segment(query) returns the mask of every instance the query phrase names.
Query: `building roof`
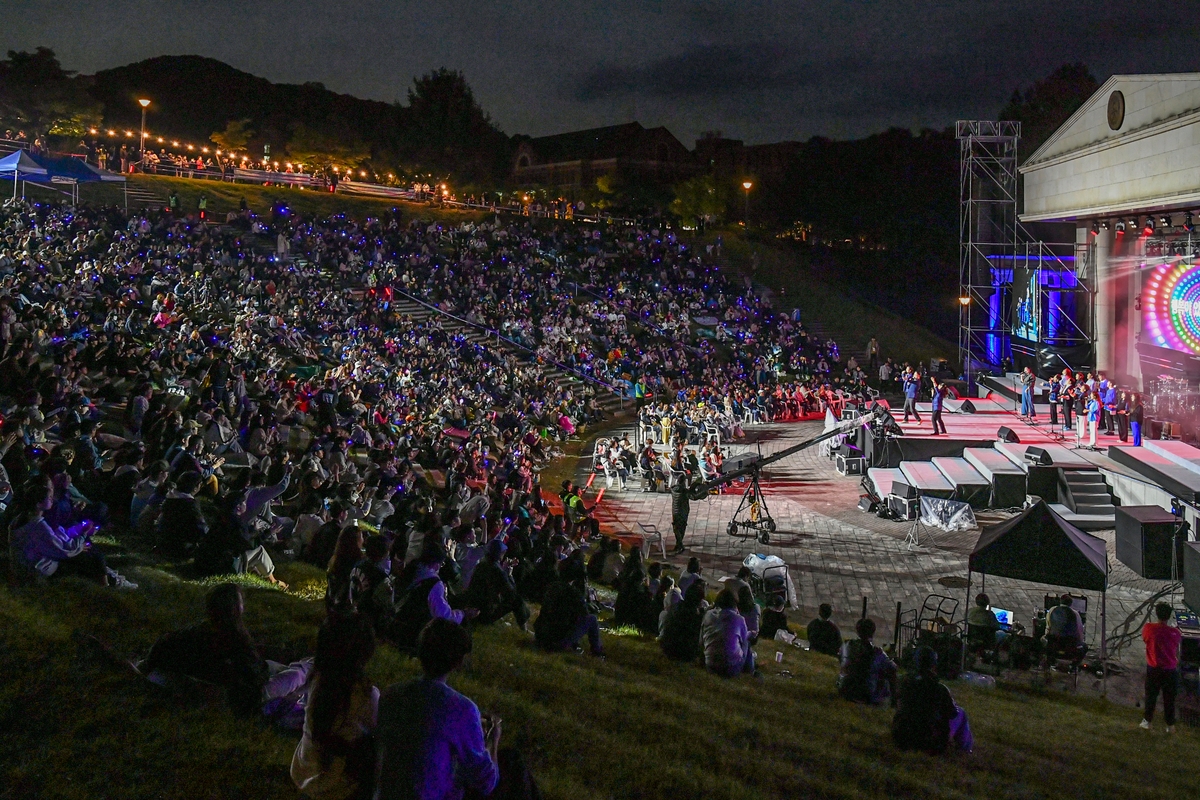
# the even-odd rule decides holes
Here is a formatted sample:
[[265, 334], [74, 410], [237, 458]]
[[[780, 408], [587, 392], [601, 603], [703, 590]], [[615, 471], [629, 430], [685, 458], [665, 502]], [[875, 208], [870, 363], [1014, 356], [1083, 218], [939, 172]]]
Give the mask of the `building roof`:
[[542, 163], [558, 163], [581, 160], [597, 160], [624, 157], [637, 150], [646, 135], [660, 136], [660, 131], [674, 138], [665, 128], [645, 129], [638, 121], [623, 124], [564, 133], [531, 139], [528, 143]]

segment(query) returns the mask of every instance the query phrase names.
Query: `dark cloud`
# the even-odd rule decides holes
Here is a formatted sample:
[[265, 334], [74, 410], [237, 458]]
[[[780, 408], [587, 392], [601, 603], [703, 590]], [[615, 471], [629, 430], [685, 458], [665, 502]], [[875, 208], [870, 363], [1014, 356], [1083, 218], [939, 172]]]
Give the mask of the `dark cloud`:
[[732, 93], [781, 88], [791, 88], [811, 82], [813, 75], [809, 65], [795, 65], [785, 47], [766, 43], [757, 43], [744, 46], [697, 46], [678, 55], [656, 60], [639, 67], [602, 64], [585, 71], [570, 87], [570, 94], [579, 102], [589, 102], [631, 93], [673, 100], [700, 97], [711, 98]]

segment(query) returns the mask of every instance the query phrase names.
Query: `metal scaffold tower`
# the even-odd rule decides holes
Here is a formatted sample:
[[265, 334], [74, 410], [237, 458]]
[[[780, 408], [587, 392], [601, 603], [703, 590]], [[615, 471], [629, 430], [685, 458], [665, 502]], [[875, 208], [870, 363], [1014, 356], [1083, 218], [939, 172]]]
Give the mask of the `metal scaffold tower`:
[[1012, 267], [1019, 237], [1017, 156], [1021, 127], [1020, 122], [970, 120], [957, 122], [957, 136], [960, 147], [960, 315], [959, 354], [966, 381], [973, 384], [976, 373], [998, 363], [1009, 350], [1009, 332], [1003, 287], [1012, 283]]

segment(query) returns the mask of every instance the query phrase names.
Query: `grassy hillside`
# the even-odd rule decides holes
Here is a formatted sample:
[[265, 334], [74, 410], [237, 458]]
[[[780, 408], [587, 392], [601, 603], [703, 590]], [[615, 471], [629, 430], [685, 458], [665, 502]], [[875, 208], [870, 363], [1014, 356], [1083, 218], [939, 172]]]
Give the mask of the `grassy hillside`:
[[[956, 685], [951, 690], [970, 715], [977, 742], [975, 754], [937, 759], [897, 752], [889, 739], [890, 711], [853, 706], [835, 698], [833, 660], [789, 648], [778, 666], [773, 642], [758, 647], [765, 678], [728, 681], [664, 660], [652, 639], [606, 634], [607, 660], [538, 652], [527, 635], [502, 624], [475, 633], [475, 653], [452, 684], [504, 719], [505, 741], [524, 750], [548, 798], [971, 798], [1193, 798], [1200, 786], [1192, 765], [1200, 755], [1196, 731], [1182, 728], [1174, 736], [1137, 730], [1138, 712], [1052, 690], [1044, 694], [1009, 688], [978, 690]], [[143, 653], [160, 633], [200, 617], [204, 587], [180, 580], [169, 569], [121, 564], [143, 587], [128, 594], [68, 580], [33, 589], [0, 592], [0, 798], [293, 798], [287, 770], [296, 738], [254, 721], [237, 720], [222, 708], [181, 702], [104, 663], [79, 635], [93, 632], [126, 653]], [[290, 565], [279, 573], [301, 591], [249, 590], [246, 617], [268, 657], [285, 660], [311, 652], [323, 604], [308, 597], [321, 581], [315, 570]], [[369, 668], [381, 686], [414, 676], [414, 663], [382, 645]]]
[[[799, 306], [804, 320], [816, 322], [841, 345], [843, 352], [864, 352], [869, 339], [874, 336], [879, 340], [883, 357], [890, 357], [899, 362], [927, 361], [932, 357], [946, 358], [952, 363], [957, 362], [957, 345], [933, 333], [925, 326], [926, 320], [920, 307], [899, 313], [857, 298], [828, 281], [816, 276], [795, 251], [750, 241], [735, 232], [724, 234], [724, 257], [729, 266], [770, 288], [778, 297], [777, 308], [784, 310]], [[715, 235], [709, 235], [705, 242], [715, 239]]]

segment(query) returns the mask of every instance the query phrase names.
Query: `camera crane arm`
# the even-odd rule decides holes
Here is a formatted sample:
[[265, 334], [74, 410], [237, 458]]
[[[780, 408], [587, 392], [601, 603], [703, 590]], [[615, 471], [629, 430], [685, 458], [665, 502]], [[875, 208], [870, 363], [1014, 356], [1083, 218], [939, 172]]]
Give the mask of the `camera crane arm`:
[[877, 419], [882, 419], [882, 414], [878, 411], [873, 411], [863, 416], [840, 422], [833, 428], [813, 438], [792, 446], [733, 471], [716, 477], [709, 481], [692, 487], [691, 498], [697, 500], [704, 499], [711, 491], [731, 482], [748, 477], [756, 477], [763, 468], [829, 439], [848, 432], [860, 426], [868, 426]]

